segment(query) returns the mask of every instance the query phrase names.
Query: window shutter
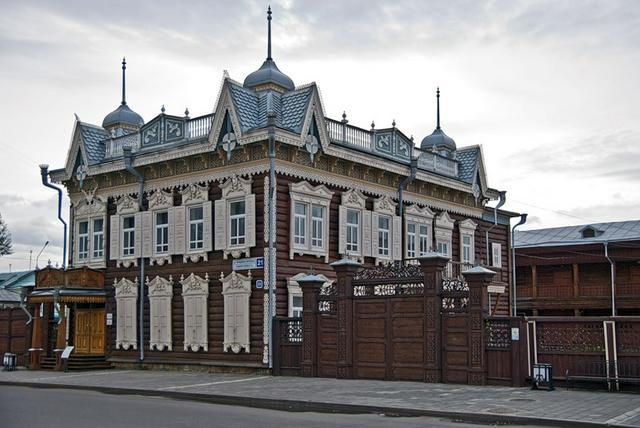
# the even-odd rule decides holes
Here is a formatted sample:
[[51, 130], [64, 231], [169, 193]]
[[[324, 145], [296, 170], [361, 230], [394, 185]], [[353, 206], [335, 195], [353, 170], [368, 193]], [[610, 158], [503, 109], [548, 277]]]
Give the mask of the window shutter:
[[[116, 344], [121, 343], [124, 339], [126, 319], [125, 306], [125, 302], [126, 303], [124, 299], [117, 299], [116, 302]], [[118, 345], [115, 346], [118, 348]]]
[[393, 260], [402, 260], [402, 219], [398, 216], [394, 216], [393, 219], [392, 233], [393, 239], [392, 237], [393, 245]]
[[371, 228], [372, 222], [372, 212], [364, 209], [362, 219], [362, 248], [361, 252], [362, 256], [370, 256], [372, 255], [371, 251], [372, 245], [371, 246], [372, 238], [372, 232]]
[[141, 213], [142, 223], [142, 257], [152, 257], [153, 253], [152, 251], [153, 245], [153, 228], [152, 211], [146, 211]]
[[246, 247], [254, 247], [256, 244], [256, 226], [255, 203], [255, 194], [251, 194], [246, 196], [245, 200], [246, 214]]
[[174, 208], [170, 208], [168, 211], [168, 246], [169, 244], [168, 253], [170, 255], [175, 253], [175, 235], [176, 235], [174, 230], [175, 226], [175, 213]]
[[224, 344], [232, 343], [236, 342], [236, 324], [235, 326], [236, 318], [236, 314], [235, 295], [232, 294], [225, 296], [225, 304], [224, 308], [225, 314]]
[[194, 318], [194, 328], [195, 336], [194, 338], [197, 344], [202, 344], [206, 343], [205, 313], [206, 313], [206, 296], [197, 296], [194, 303], [195, 303], [194, 307], [195, 311]]
[[186, 207], [183, 206], [173, 207], [174, 217], [174, 254], [185, 254], [186, 230], [185, 222], [186, 216]]
[[142, 223], [142, 214], [142, 212], [135, 213], [135, 232], [134, 249], [134, 253], [136, 257], [140, 257], [142, 249], [141, 247], [142, 239], [142, 230], [143, 232]]
[[112, 215], [110, 218], [110, 260], [118, 260], [120, 253], [120, 215]]
[[[73, 249], [73, 261], [75, 265], [79, 262], [79, 222], [75, 221], [73, 229], [73, 237], [72, 241]], [[93, 236], [90, 233], [89, 236]]]
[[[379, 253], [379, 244], [378, 239], [379, 227], [378, 229], [379, 223], [379, 214], [374, 211], [371, 215], [371, 255], [374, 257], [378, 257]], [[364, 237], [363, 240], [364, 243]]]
[[[235, 305], [235, 342], [243, 344], [249, 343], [248, 309], [249, 297], [248, 295], [234, 295]], [[249, 352], [248, 348], [245, 352]]]
[[126, 342], [132, 343], [136, 343], [136, 319], [135, 315], [136, 309], [136, 299], [132, 298], [125, 298], [125, 317], [124, 338]]
[[214, 244], [215, 250], [224, 250], [227, 248], [226, 215], [226, 200], [222, 199], [215, 201], [215, 208], [214, 219], [215, 223], [214, 238]]
[[171, 297], [163, 297], [158, 301], [159, 311], [159, 332], [160, 334], [159, 341], [168, 345], [169, 350], [171, 350], [171, 334], [170, 330], [171, 320]]
[[[343, 206], [339, 206], [339, 254], [346, 254], [346, 228], [347, 208]], [[291, 222], [290, 227], [293, 227], [293, 222]], [[291, 236], [293, 236], [292, 230], [290, 232]], [[328, 225], [328, 218], [327, 223]]]
[[203, 250], [207, 252], [212, 251], [212, 205], [211, 201], [208, 201], [203, 204]]
[[194, 309], [193, 307], [194, 297], [190, 296], [185, 296], [184, 301], [184, 350], [188, 350], [187, 349], [190, 344], [194, 342], [193, 332], [194, 328]]
[[153, 344], [158, 343], [159, 339], [159, 325], [158, 302], [158, 298], [149, 297], [150, 317], [150, 332], [149, 336], [150, 345], [150, 349], [153, 350]]

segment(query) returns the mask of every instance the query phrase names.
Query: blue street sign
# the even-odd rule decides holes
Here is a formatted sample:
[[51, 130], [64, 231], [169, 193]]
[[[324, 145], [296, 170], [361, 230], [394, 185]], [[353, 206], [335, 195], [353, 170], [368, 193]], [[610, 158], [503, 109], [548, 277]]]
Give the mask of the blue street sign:
[[263, 287], [263, 280], [257, 279], [255, 285], [257, 290], [258, 289], [262, 289]]

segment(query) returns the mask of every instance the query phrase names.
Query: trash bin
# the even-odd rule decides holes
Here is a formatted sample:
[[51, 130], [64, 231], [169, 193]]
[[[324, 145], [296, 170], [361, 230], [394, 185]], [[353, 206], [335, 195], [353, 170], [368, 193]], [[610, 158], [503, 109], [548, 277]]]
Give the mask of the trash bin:
[[4, 366], [3, 371], [13, 371], [16, 369], [17, 359], [17, 355], [12, 353], [5, 353], [4, 356], [3, 360], [3, 364]]

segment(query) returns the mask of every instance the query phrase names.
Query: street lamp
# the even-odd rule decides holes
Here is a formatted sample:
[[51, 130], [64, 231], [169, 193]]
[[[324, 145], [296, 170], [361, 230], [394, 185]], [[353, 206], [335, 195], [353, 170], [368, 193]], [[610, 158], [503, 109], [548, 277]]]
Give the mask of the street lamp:
[[36, 271], [38, 268], [38, 260], [41, 254], [45, 248], [49, 243], [49, 241], [47, 240], [41, 249], [36, 258], [36, 262], [35, 265]]

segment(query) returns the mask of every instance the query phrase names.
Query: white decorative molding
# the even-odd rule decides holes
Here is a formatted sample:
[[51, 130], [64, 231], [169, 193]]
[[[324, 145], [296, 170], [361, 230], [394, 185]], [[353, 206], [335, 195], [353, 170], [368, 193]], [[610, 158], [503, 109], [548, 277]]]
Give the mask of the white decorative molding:
[[139, 211], [138, 199], [133, 197], [129, 193], [118, 198], [116, 202], [117, 214], [121, 215], [125, 214], [129, 214], [136, 213]]
[[151, 350], [172, 350], [172, 313], [173, 281], [171, 276], [167, 279], [157, 276], [150, 281], [147, 276], [146, 283], [149, 291], [148, 292], [150, 311], [150, 339], [149, 346]]
[[438, 217], [437, 215], [435, 222], [436, 228], [439, 228], [449, 230], [453, 230], [455, 222], [446, 211], [443, 211]]
[[[256, 205], [255, 195], [251, 193], [252, 187], [252, 179], [233, 175], [219, 185], [222, 192], [222, 198], [215, 201], [214, 230], [214, 249], [223, 251], [223, 258], [227, 260], [230, 254], [234, 259], [243, 256], [250, 257], [250, 249], [256, 245], [256, 223], [255, 203]], [[231, 228], [232, 219], [230, 212], [231, 204], [244, 200], [244, 222], [245, 226], [244, 243], [232, 243]]]
[[[407, 258], [425, 255], [428, 252], [432, 251], [433, 231], [433, 220], [435, 216], [434, 212], [427, 207], [420, 207], [414, 203], [404, 208], [405, 230], [405, 246], [404, 251]], [[414, 248], [414, 254], [410, 255], [408, 250], [409, 234], [409, 227], [411, 224], [414, 228], [414, 238], [413, 242]], [[422, 246], [422, 229], [426, 229], [426, 245]]]
[[374, 200], [374, 211], [381, 213], [388, 214], [394, 216], [396, 215], [396, 211], [397, 203], [393, 202], [390, 197], [385, 195], [381, 197]]
[[346, 207], [353, 208], [366, 209], [366, 202], [367, 198], [362, 192], [358, 190], [351, 189], [342, 193], [341, 205]]
[[148, 198], [148, 204], [149, 210], [162, 210], [171, 208], [173, 205], [173, 196], [172, 192], [166, 191], [161, 189], [157, 189], [151, 193], [151, 194]]
[[[367, 198], [360, 190], [350, 189], [342, 193], [341, 198], [341, 204], [339, 207], [339, 217], [338, 250], [339, 254], [351, 257], [361, 262], [364, 262], [364, 257], [370, 257], [372, 254], [372, 212], [366, 209]], [[359, 212], [358, 237], [358, 250], [347, 249], [347, 219], [349, 210], [356, 210]]]
[[[76, 198], [72, 199], [70, 216], [71, 231], [69, 252], [72, 257], [73, 267], [86, 266], [99, 269], [106, 267], [106, 242], [107, 204], [105, 199], [96, 195], [97, 187], [88, 191], [82, 190], [83, 197]], [[102, 255], [97, 257], [94, 256], [95, 247], [94, 234], [95, 221], [102, 220], [102, 240]], [[79, 222], [87, 222], [86, 243], [86, 257], [81, 259], [79, 256]]]
[[154, 264], [158, 266], [162, 266], [166, 264], [172, 264], [172, 256], [170, 255], [167, 255], [163, 256], [154, 256], [149, 258], [149, 263], [152, 267]]
[[[394, 260], [402, 260], [402, 221], [400, 217], [396, 215], [396, 211], [397, 203], [393, 202], [389, 196], [383, 196], [375, 199], [373, 205], [374, 209], [371, 215], [371, 254], [375, 259], [375, 264], [388, 263]], [[388, 250], [389, 254], [382, 254], [379, 247], [379, 223], [380, 217], [387, 218], [389, 222]]]
[[[306, 254], [314, 255], [317, 257], [324, 257], [326, 263], [328, 263], [329, 255], [329, 246], [330, 204], [333, 193], [324, 185], [313, 186], [306, 181], [289, 184], [290, 192], [290, 231], [289, 244], [290, 252], [289, 256], [292, 260], [295, 254], [301, 255]], [[294, 203], [302, 203], [306, 205], [307, 209], [307, 214], [305, 222], [305, 241], [304, 245], [296, 244], [293, 231], [295, 227]], [[312, 205], [321, 206], [323, 214], [322, 227], [322, 246], [314, 246], [312, 240], [313, 229], [312, 214]]]
[[194, 183], [189, 185], [185, 188], [178, 192], [182, 195], [182, 206], [184, 206], [203, 203], [209, 200], [208, 186]]
[[119, 282], [114, 278], [114, 284], [116, 304], [116, 349], [137, 350], [137, 309], [138, 287], [138, 278], [136, 277], [134, 282], [125, 278], [121, 278]]
[[223, 351], [227, 352], [231, 351], [236, 354], [240, 353], [243, 349], [245, 353], [250, 353], [250, 306], [249, 301], [251, 293], [252, 281], [251, 271], [246, 276], [233, 271], [226, 278], [222, 272], [220, 278], [223, 288], [222, 293], [224, 297], [224, 334]]
[[187, 253], [183, 254], [183, 263], [192, 262], [192, 263], [196, 263], [200, 261], [201, 259], [205, 262], [209, 260], [208, 256], [208, 252], [204, 251], [200, 251], [202, 252], [192, 253]]
[[184, 350], [196, 352], [202, 348], [206, 353], [208, 350], [208, 326], [207, 303], [209, 292], [209, 277], [206, 273], [204, 279], [192, 273], [186, 278], [182, 275], [180, 281], [182, 288], [182, 294], [184, 302]]
[[245, 196], [251, 193], [252, 178], [244, 178], [238, 175], [234, 175], [220, 183], [220, 188], [222, 192], [222, 197], [225, 199], [241, 197]]

